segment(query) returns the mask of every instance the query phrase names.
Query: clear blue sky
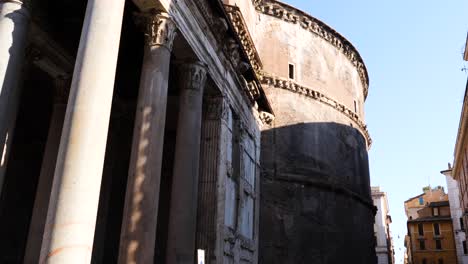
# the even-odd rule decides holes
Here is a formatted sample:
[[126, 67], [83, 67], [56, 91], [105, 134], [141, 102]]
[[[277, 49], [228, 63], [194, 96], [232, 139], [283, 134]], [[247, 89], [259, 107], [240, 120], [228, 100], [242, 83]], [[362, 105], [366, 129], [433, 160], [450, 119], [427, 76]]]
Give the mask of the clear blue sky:
[[447, 163], [453, 161], [453, 152], [467, 76], [461, 69], [468, 64], [461, 59], [468, 28], [468, 0], [435, 1], [407, 0], [380, 1], [370, 0], [323, 0], [319, 1], [287, 0], [286, 2], [312, 15], [328, 24], [342, 34], [356, 46], [364, 60], [370, 76], [370, 89], [366, 104], [366, 121], [374, 142], [369, 154], [372, 185], [378, 185], [388, 194], [390, 210], [393, 220], [392, 229], [395, 245], [396, 263], [403, 263], [403, 239], [406, 232], [406, 221], [403, 204], [405, 200], [422, 192], [422, 187], [429, 184], [446, 186], [445, 179], [439, 172], [447, 168]]

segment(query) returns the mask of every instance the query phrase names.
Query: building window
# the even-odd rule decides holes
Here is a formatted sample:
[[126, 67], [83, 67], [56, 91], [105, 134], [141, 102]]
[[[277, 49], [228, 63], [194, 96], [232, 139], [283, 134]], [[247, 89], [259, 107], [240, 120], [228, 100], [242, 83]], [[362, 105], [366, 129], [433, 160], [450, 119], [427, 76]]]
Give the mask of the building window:
[[289, 79], [295, 79], [294, 65], [293, 64], [289, 64]]
[[444, 262], [442, 258], [438, 259], [438, 264], [444, 264]]
[[424, 200], [423, 197], [419, 197], [419, 205], [423, 205], [424, 204]]
[[442, 248], [441, 240], [440, 239], [436, 239], [438, 240], [435, 240], [436, 244], [436, 248], [437, 250], [441, 250]]
[[357, 103], [354, 99], [354, 112], [357, 113], [358, 112]]
[[434, 208], [433, 209], [433, 216], [438, 216], [439, 214], [439, 209], [440, 208], [436, 207]]
[[468, 253], [466, 240], [462, 242], [463, 246], [463, 254], [466, 255], [468, 254], [466, 253]]
[[421, 236], [425, 235], [424, 234], [423, 225], [424, 224], [420, 223], [418, 225], [418, 234]]
[[464, 226], [464, 222], [463, 217], [460, 217], [459, 220], [460, 224], [460, 228], [461, 230], [465, 230]]
[[435, 236], [439, 236], [440, 235], [440, 231], [439, 224], [437, 223], [435, 223], [433, 224], [434, 228], [434, 234]]
[[419, 242], [420, 246], [420, 250], [425, 250], [425, 241], [424, 240], [420, 240]]
[[427, 264], [427, 261], [424, 257], [422, 260], [422, 264]]

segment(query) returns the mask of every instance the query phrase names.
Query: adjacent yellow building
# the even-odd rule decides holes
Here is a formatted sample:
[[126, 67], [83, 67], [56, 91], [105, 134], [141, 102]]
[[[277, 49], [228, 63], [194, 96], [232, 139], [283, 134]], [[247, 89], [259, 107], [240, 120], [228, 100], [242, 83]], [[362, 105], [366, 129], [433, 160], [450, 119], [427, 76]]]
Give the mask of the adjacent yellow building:
[[407, 224], [408, 234], [405, 240], [405, 246], [407, 247], [408, 263], [413, 264], [457, 264], [457, 259], [448, 197], [442, 188], [439, 187], [435, 189], [426, 188], [424, 193], [410, 199], [405, 202], [405, 209], [408, 219]]

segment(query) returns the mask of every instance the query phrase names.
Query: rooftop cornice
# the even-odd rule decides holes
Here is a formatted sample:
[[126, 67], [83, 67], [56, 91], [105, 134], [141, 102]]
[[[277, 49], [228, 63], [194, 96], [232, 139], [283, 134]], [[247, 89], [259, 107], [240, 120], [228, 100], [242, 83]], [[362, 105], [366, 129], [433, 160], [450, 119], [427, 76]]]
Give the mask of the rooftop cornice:
[[239, 38], [242, 45], [243, 46], [255, 72], [255, 73], [259, 74], [263, 66], [259, 55], [244, 19], [240, 10], [239, 7], [230, 5], [224, 5], [226, 11], [230, 19]]
[[269, 15], [293, 24], [298, 24], [303, 28], [315, 34], [328, 42], [345, 55], [356, 68], [360, 77], [364, 90], [364, 98], [367, 98], [369, 83], [368, 73], [362, 58], [357, 50], [347, 39], [323, 22], [300, 10], [288, 5], [275, 0], [252, 0], [256, 10], [264, 14]]
[[265, 72], [262, 72], [260, 79], [261, 83], [272, 87], [277, 88], [288, 90], [305, 96], [318, 101], [333, 108], [342, 113], [350, 119], [356, 124], [363, 135], [366, 141], [368, 148], [370, 148], [372, 141], [366, 125], [359, 117], [357, 114], [342, 104], [330, 97], [320, 92], [307, 87], [301, 85], [293, 81], [278, 77]]

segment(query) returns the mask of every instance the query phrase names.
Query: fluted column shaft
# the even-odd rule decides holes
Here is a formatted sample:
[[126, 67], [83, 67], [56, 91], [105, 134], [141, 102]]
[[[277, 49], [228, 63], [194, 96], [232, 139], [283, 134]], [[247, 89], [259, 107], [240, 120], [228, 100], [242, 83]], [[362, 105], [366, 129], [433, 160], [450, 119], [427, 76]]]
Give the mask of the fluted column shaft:
[[35, 197], [33, 211], [30, 224], [28, 238], [26, 246], [25, 255], [23, 263], [36, 263], [39, 258], [41, 246], [45, 225], [50, 195], [60, 142], [60, 138], [67, 105], [68, 93], [70, 83], [68, 79], [63, 79], [59, 78], [54, 81], [54, 103], [51, 117], [46, 145], [40, 174]]
[[172, 185], [168, 240], [168, 244], [166, 258], [166, 263], [171, 264], [192, 264], [195, 260], [195, 249], [197, 206], [200, 145], [203, 92], [206, 78], [206, 67], [200, 63], [181, 64], [179, 77], [180, 85], [180, 107], [178, 121], [173, 178]]
[[89, 0], [86, 11], [68, 102], [62, 133], [44, 234], [39, 263], [87, 263], [91, 262], [91, 256], [98, 204], [111, 106], [125, 0]]
[[119, 253], [119, 263], [153, 263], [155, 245], [161, 173], [168, 85], [171, 50], [176, 31], [175, 25], [166, 13], [151, 13], [138, 15], [138, 21], [144, 25], [146, 40], [135, 122], [132, 150], [129, 171]]
[[20, 86], [22, 67], [24, 61], [24, 57], [28, 27], [30, 19], [29, 13], [21, 1], [5, 0], [0, 0], [0, 193], [2, 188], [8, 157], [13, 136], [13, 132], [20, 98]]

